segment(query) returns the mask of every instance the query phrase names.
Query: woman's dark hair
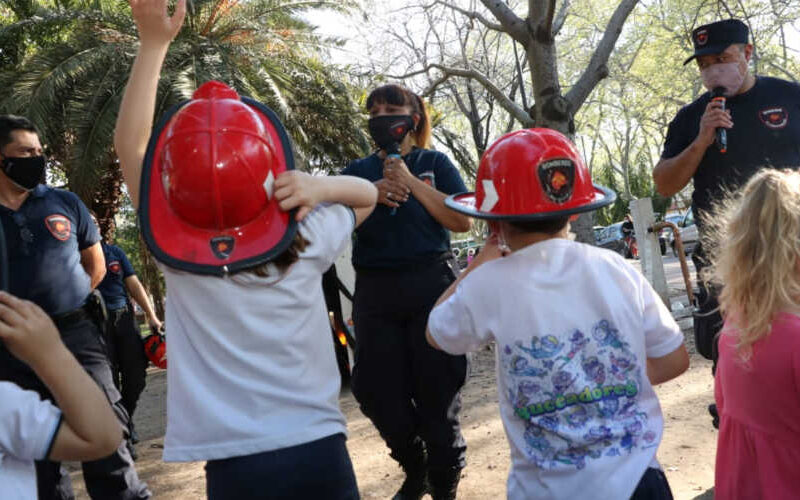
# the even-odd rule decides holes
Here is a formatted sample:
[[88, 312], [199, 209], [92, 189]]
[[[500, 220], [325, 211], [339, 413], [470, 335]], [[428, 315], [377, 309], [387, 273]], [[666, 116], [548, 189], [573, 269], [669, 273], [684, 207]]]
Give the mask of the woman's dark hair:
[[310, 243], [310, 242], [297, 231], [291, 245], [279, 255], [267, 263], [257, 266], [246, 271], [260, 277], [269, 277], [269, 264], [274, 264], [282, 274], [293, 264], [299, 259], [299, 254], [303, 252]]
[[521, 232], [532, 233], [542, 233], [550, 235], [555, 235], [565, 228], [569, 222], [570, 216], [557, 217], [557, 218], [533, 221], [508, 221], [508, 224], [515, 229]]
[[411, 133], [418, 147], [425, 148], [429, 148], [431, 141], [431, 129], [430, 118], [426, 107], [421, 97], [402, 85], [396, 84], [387, 84], [374, 89], [369, 95], [366, 102], [366, 108], [368, 112], [375, 104], [388, 104], [398, 106], [409, 106], [414, 114], [418, 114], [420, 118], [416, 127]]

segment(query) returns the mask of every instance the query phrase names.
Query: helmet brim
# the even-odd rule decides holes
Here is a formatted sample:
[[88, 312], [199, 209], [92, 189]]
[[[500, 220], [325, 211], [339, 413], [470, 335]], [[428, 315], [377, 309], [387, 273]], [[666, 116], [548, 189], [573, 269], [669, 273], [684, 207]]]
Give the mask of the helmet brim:
[[[162, 170], [161, 164], [162, 132], [176, 113], [191, 101], [187, 100], [174, 106], [164, 114], [151, 135], [143, 164], [140, 186], [139, 218], [144, 242], [158, 261], [174, 269], [197, 274], [222, 276], [255, 267], [268, 262], [284, 252], [294, 240], [298, 227], [295, 217], [296, 210], [285, 212], [275, 210], [266, 212], [245, 226], [236, 229], [236, 245], [240, 250], [223, 259], [213, 255], [209, 242], [220, 233], [216, 230], [208, 230], [187, 224], [170, 208], [160, 178]], [[276, 114], [269, 108], [254, 100], [242, 96], [241, 101], [256, 109], [271, 123], [276, 141], [280, 144], [287, 171], [295, 169], [293, 146], [286, 131]]]
[[594, 200], [587, 204], [577, 207], [562, 210], [525, 214], [500, 214], [481, 211], [476, 208], [475, 193], [471, 192], [459, 193], [449, 196], [445, 200], [445, 204], [448, 208], [468, 216], [475, 218], [487, 220], [521, 221], [540, 221], [597, 210], [615, 202], [617, 196], [615, 192], [603, 186], [593, 184], [595, 191]]

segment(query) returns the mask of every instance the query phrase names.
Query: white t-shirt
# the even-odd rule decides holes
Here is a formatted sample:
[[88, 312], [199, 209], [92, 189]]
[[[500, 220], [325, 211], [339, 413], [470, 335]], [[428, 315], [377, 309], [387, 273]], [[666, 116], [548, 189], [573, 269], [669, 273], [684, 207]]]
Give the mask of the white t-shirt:
[[0, 382], [0, 499], [34, 499], [38, 496], [34, 461], [44, 459], [49, 451], [61, 422], [61, 411], [50, 402], [41, 400], [36, 392], [24, 390], [9, 382]]
[[299, 231], [310, 243], [283, 276], [274, 267], [266, 279], [247, 272], [223, 278], [179, 272], [162, 265], [169, 297], [166, 313], [168, 371], [167, 416], [164, 461], [201, 461], [243, 456], [301, 444], [346, 431], [344, 418], [338, 404], [340, 381], [328, 316], [320, 279], [346, 245], [354, 227], [354, 214], [350, 208], [338, 204], [318, 206], [299, 224]]
[[429, 328], [434, 340], [447, 352], [459, 354], [475, 350], [492, 339], [496, 340], [498, 389], [501, 415], [510, 445], [512, 462], [507, 488], [509, 499], [628, 499], [648, 466], [653, 466], [664, 423], [658, 401], [646, 374], [646, 357], [664, 357], [681, 346], [684, 337], [674, 319], [643, 276], [613, 252], [563, 239], [551, 239], [526, 247], [504, 258], [481, 265], [461, 282], [452, 296], [430, 313]]

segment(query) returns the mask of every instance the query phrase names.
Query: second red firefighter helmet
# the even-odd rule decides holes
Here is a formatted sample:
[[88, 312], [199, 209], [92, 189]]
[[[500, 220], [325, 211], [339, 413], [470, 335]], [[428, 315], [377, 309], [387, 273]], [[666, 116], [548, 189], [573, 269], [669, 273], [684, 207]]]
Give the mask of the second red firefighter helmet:
[[447, 207], [473, 217], [491, 220], [508, 220], [529, 221], [550, 219], [594, 210], [613, 203], [616, 198], [615, 193], [607, 188], [593, 184], [587, 168], [573, 144], [563, 134], [551, 129], [535, 128], [515, 131], [500, 137], [484, 152], [478, 171], [475, 192], [452, 195], [446, 199]]

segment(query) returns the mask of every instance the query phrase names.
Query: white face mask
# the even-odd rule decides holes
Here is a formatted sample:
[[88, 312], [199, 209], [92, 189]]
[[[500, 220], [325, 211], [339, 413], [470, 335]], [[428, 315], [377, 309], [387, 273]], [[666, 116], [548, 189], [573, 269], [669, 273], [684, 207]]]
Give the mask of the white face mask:
[[718, 87], [724, 88], [723, 96], [730, 97], [735, 95], [744, 83], [745, 75], [739, 70], [740, 62], [731, 62], [729, 63], [723, 63], [715, 64], [701, 70], [701, 75], [704, 85], [707, 89], [712, 91]]

